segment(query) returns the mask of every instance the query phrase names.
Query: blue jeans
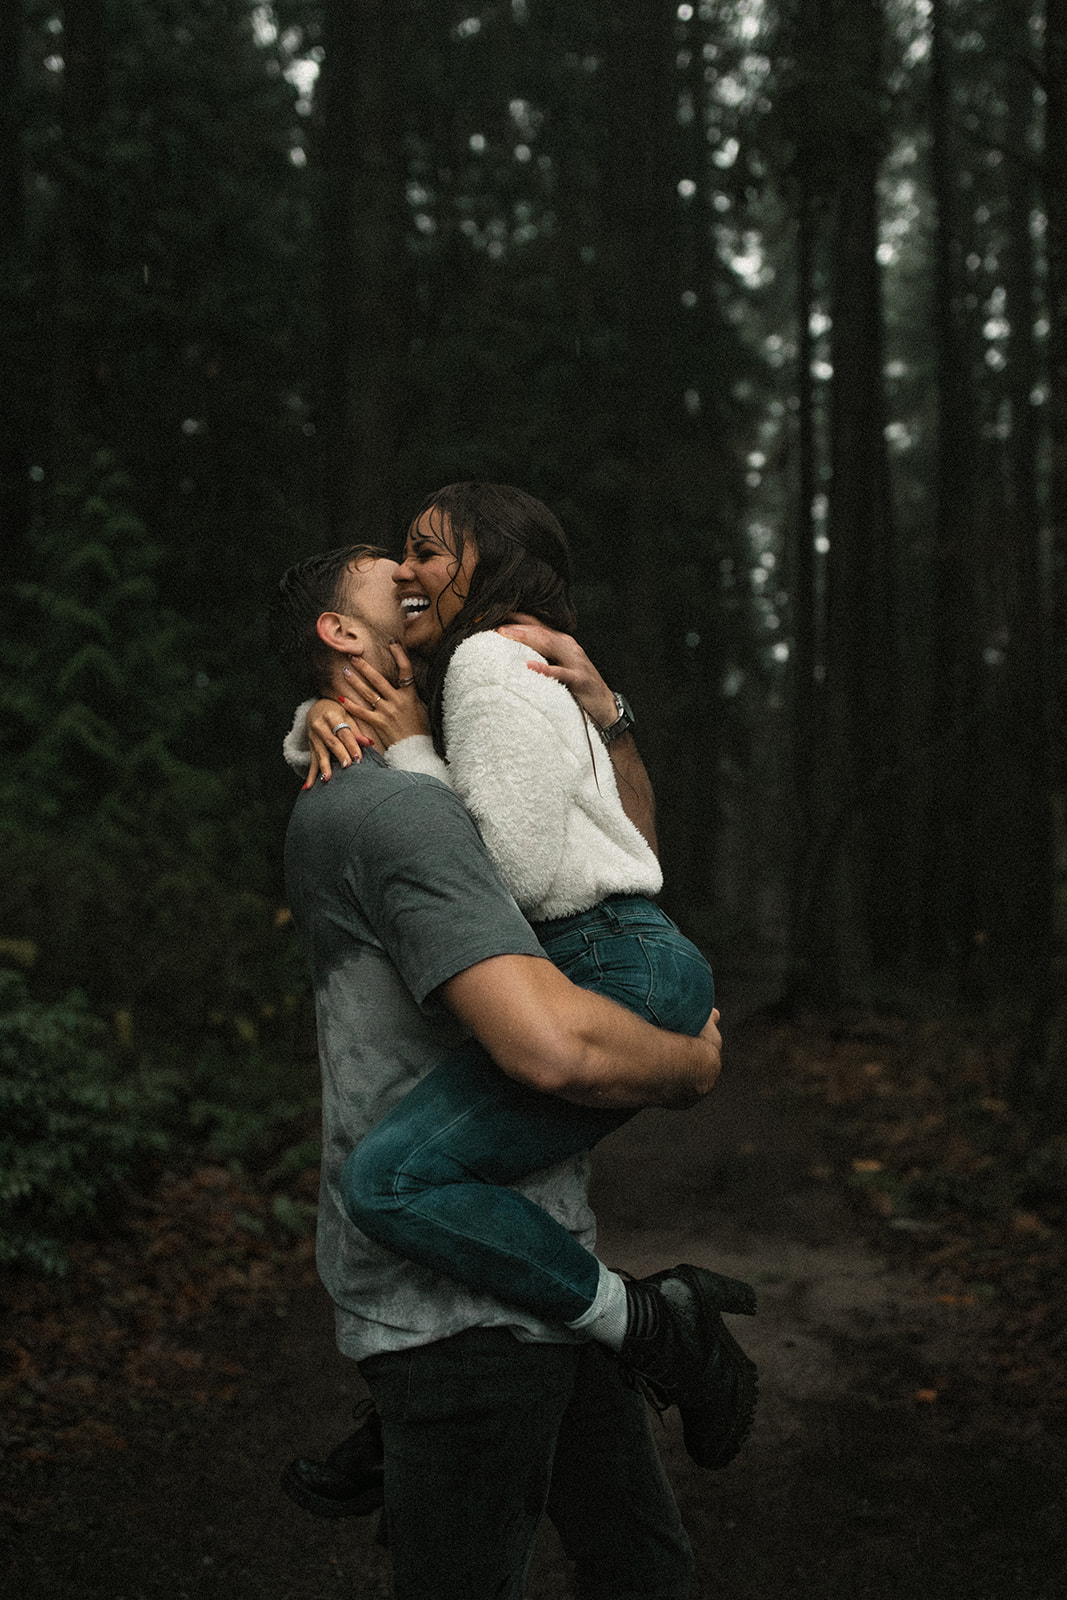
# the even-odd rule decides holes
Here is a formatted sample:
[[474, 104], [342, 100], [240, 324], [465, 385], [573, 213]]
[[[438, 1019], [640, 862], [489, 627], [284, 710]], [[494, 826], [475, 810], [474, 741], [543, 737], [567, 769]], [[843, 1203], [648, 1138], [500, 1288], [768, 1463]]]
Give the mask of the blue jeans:
[[540, 1516], [547, 1512], [575, 1569], [576, 1589], [583, 1600], [687, 1600], [694, 1561], [650, 1431], [645, 1402], [624, 1380], [616, 1364], [594, 1345], [522, 1343], [504, 1329], [473, 1329], [447, 1340], [370, 1358], [360, 1365], [383, 1424], [386, 1511], [396, 1600], [520, 1600]]
[[[434, 1068], [364, 1138], [345, 1164], [339, 1187], [350, 1218], [365, 1234], [399, 1254], [552, 1321], [573, 1322], [593, 1303], [599, 1282], [598, 1259], [538, 1205], [507, 1184], [587, 1150], [633, 1115], [633, 1110], [593, 1110], [534, 1090], [504, 1075], [478, 1043], [470, 1041]], [[660, 1026], [695, 1036], [705, 1024], [714, 1003], [713, 977], [705, 959], [658, 907], [641, 896], [617, 896], [574, 916], [533, 925], [546, 954], [575, 984], [603, 993]]]

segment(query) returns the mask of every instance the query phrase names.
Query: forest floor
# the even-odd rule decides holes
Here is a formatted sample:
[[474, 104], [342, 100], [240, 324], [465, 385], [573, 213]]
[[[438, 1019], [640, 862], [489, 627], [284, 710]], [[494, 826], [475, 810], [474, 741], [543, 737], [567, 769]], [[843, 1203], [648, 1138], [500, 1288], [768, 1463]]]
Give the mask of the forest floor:
[[[1005, 1110], [994, 1052], [928, 1027], [882, 1018], [763, 1020], [729, 1028], [727, 1065], [716, 1093], [692, 1113], [644, 1113], [598, 1152], [595, 1196], [605, 1259], [639, 1273], [685, 1258], [752, 1280], [760, 1290], [760, 1314], [733, 1327], [761, 1367], [761, 1403], [752, 1437], [729, 1470], [706, 1475], [687, 1460], [673, 1416], [655, 1427], [698, 1556], [694, 1600], [1016, 1600], [1061, 1600], [1067, 1563], [1067, 1274], [1061, 1142], [1032, 1147]], [[283, 1194], [220, 1166], [164, 1174], [125, 1214], [122, 1230], [78, 1247], [72, 1274], [61, 1284], [8, 1277], [0, 1352], [0, 1430], [4, 1443], [0, 1585], [21, 1600], [320, 1600], [389, 1596], [389, 1560], [371, 1519], [325, 1522], [295, 1507], [277, 1485], [290, 1455], [326, 1453], [362, 1392], [358, 1373], [334, 1351], [327, 1300], [315, 1277], [308, 1223], [316, 1176], [309, 1172]], [[574, 1588], [553, 1532], [546, 1528], [529, 1578], [528, 1600], [565, 1600]]]

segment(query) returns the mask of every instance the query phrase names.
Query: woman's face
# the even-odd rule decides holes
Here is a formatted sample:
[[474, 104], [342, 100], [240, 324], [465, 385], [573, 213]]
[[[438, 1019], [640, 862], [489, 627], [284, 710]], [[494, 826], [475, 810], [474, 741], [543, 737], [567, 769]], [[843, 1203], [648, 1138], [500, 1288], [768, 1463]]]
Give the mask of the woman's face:
[[432, 655], [440, 641], [444, 629], [461, 610], [468, 593], [470, 576], [477, 562], [477, 550], [469, 536], [464, 542], [462, 562], [456, 555], [456, 543], [448, 517], [432, 508], [422, 515], [408, 534], [403, 561], [392, 576], [398, 588], [404, 620], [403, 643], [405, 650], [424, 656]]

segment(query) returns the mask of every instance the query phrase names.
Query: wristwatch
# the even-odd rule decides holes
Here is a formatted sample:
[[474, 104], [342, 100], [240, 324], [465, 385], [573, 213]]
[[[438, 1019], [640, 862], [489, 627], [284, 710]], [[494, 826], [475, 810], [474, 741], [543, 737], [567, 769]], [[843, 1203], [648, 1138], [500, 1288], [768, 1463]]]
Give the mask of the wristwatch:
[[614, 693], [613, 697], [618, 714], [617, 720], [600, 729], [600, 736], [605, 745], [609, 745], [632, 729], [635, 722], [632, 710], [625, 698], [618, 693]]

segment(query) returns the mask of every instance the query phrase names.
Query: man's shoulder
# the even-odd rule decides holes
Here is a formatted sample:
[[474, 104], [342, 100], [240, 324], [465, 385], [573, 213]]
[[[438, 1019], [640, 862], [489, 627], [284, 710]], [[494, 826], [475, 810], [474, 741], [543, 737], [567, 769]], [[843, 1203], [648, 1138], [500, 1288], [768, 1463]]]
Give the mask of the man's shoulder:
[[380, 808], [400, 805], [428, 810], [452, 811], [459, 804], [447, 785], [431, 775], [390, 767], [372, 750], [347, 768], [336, 769], [327, 783], [318, 783], [310, 790], [301, 792], [294, 805], [290, 826], [296, 823], [317, 827], [336, 823], [349, 830], [360, 825]]
[[320, 876], [323, 871], [337, 876], [359, 862], [362, 870], [386, 871], [389, 863], [418, 860], [432, 841], [474, 871], [485, 850], [472, 818], [448, 786], [428, 775], [392, 769], [367, 751], [361, 762], [334, 772], [329, 781], [299, 795], [288, 822], [285, 849], [287, 869]]

